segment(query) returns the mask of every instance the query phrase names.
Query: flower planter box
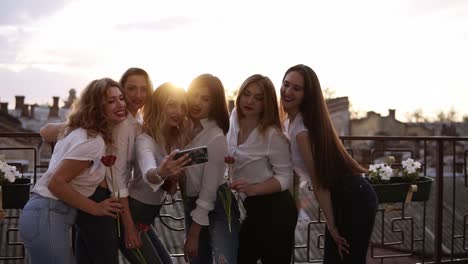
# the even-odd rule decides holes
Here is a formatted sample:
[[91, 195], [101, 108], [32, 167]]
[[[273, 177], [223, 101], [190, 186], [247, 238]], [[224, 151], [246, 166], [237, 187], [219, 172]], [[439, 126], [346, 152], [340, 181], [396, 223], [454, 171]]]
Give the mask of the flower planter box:
[[413, 193], [411, 201], [426, 201], [429, 199], [431, 187], [434, 180], [428, 177], [419, 177], [419, 180], [415, 182], [402, 182], [400, 177], [392, 177], [390, 183], [382, 184], [372, 184], [373, 187], [377, 195], [379, 203], [392, 203], [405, 202], [409, 190], [411, 185], [417, 185], [417, 191]]
[[8, 183], [3, 185], [1, 195], [2, 193], [2, 199], [3, 209], [22, 209], [25, 205], [29, 199], [30, 195], [31, 184], [31, 180], [27, 178], [18, 178], [12, 183]]

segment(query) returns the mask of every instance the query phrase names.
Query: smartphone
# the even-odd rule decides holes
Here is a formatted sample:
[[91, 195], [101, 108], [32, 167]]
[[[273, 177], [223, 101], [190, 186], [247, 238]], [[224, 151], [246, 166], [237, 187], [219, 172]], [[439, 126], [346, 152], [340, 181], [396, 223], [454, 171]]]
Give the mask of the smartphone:
[[199, 147], [198, 147], [182, 150], [175, 154], [174, 159], [178, 159], [186, 154], [188, 154], [191, 159], [191, 162], [187, 163], [185, 167], [208, 162], [208, 151], [207, 146], [201, 146]]

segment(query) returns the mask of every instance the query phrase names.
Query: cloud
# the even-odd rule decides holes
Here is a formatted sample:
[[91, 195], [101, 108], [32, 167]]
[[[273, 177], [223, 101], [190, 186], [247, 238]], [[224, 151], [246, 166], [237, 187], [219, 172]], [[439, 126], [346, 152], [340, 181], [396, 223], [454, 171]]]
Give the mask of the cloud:
[[192, 24], [198, 20], [189, 17], [177, 16], [173, 17], [169, 17], [156, 20], [143, 21], [139, 22], [123, 24], [119, 24], [114, 27], [118, 30], [172, 30], [184, 27], [188, 25]]
[[0, 4], [0, 25], [17, 25], [29, 23], [42, 17], [47, 16], [59, 10], [65, 6], [71, 0], [42, 0], [38, 1], [22, 0], [2, 0]]

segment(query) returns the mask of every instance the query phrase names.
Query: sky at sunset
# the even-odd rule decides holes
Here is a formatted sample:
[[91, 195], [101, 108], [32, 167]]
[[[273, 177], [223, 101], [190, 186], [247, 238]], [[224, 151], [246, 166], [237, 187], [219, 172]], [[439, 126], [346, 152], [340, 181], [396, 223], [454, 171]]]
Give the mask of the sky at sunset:
[[405, 120], [405, 113], [420, 109], [429, 117], [440, 111], [457, 110], [460, 118], [468, 113], [468, 0], [391, 0], [385, 1], [365, 0], [341, 1], [327, 0], [229, 1], [89, 0], [0, 0], [0, 101], [8, 101], [10, 108], [14, 107], [14, 95], [26, 95], [26, 103], [51, 104], [53, 95], [66, 99], [70, 87], [80, 91], [92, 79], [106, 77], [117, 79], [129, 67], [142, 67], [150, 73], [155, 87], [163, 82], [170, 81], [186, 87], [195, 76], [204, 73], [212, 73], [221, 79], [228, 90], [234, 90], [250, 75], [257, 73], [269, 76], [279, 89], [284, 71], [291, 66], [300, 63], [307, 64], [317, 72], [323, 88], [332, 88], [337, 96], [348, 96], [354, 111], [373, 111], [386, 115], [389, 108], [397, 108], [397, 118]]

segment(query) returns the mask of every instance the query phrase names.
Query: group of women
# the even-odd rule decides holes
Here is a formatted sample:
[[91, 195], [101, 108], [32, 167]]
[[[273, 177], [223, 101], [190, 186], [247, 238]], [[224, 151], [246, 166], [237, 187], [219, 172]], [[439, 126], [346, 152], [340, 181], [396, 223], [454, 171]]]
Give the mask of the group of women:
[[[349, 156], [333, 128], [317, 76], [310, 67], [301, 64], [292, 67], [286, 71], [281, 85], [279, 107], [274, 85], [268, 77], [257, 74], [248, 77], [241, 85], [235, 103], [235, 109], [229, 114], [223, 85], [217, 77], [209, 74], [200, 75], [191, 82], [187, 91], [170, 83], [165, 83], [153, 90], [149, 76], [143, 69], [129, 68], [118, 83], [107, 78], [92, 81], [83, 91], [65, 123], [47, 125], [41, 129], [41, 136], [50, 141], [58, 140], [47, 171], [34, 186], [32, 196], [23, 210], [19, 224], [20, 235], [32, 263], [118, 263], [118, 249], [132, 263], [172, 263], [171, 257], [152, 225], [158, 215], [167, 194], [174, 194], [180, 186], [184, 203], [186, 236], [183, 254], [189, 263], [258, 263], [290, 263], [293, 251], [295, 229], [298, 215], [292, 191], [294, 174], [309, 178], [320, 206], [327, 220], [324, 263], [365, 263], [377, 205], [376, 197], [372, 187], [360, 176], [366, 171]], [[208, 152], [208, 162], [186, 167], [192, 161], [188, 155], [175, 158], [180, 150], [206, 145]], [[73, 225], [76, 232], [75, 247], [72, 251], [70, 230]], [[227, 172], [226, 156], [232, 168], [232, 174]]]

